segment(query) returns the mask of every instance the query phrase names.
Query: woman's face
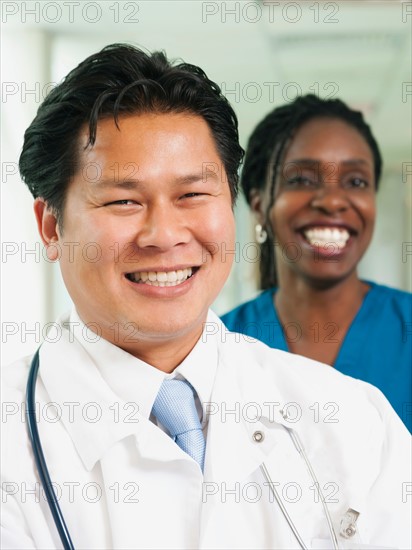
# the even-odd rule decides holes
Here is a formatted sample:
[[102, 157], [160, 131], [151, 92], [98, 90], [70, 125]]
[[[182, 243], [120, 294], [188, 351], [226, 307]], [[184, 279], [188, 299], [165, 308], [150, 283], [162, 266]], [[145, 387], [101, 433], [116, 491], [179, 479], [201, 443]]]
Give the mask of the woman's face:
[[[330, 118], [314, 118], [300, 127], [287, 148], [274, 190], [274, 201], [268, 212], [268, 217], [275, 239], [275, 253], [279, 277], [295, 275], [317, 284], [325, 284], [344, 279], [355, 272], [358, 263], [371, 241], [375, 217], [375, 180], [373, 155], [366, 141], [357, 130], [340, 119]], [[267, 189], [261, 205], [262, 211], [267, 214], [271, 190]]]

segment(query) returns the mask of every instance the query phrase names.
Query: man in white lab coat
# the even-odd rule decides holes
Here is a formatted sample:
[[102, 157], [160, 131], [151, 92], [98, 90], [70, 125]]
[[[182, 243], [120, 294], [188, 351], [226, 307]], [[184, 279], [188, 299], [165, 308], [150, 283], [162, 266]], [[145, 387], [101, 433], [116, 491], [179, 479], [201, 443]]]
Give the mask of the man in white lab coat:
[[[47, 97], [26, 133], [20, 164], [22, 176], [34, 196], [38, 228], [50, 260], [58, 260], [75, 309], [58, 320], [40, 349], [34, 412], [44, 457], [73, 548], [221, 549], [226, 548], [411, 548], [410, 522], [411, 485], [409, 435], [379, 390], [310, 360], [275, 350], [241, 335], [229, 333], [209, 308], [229, 274], [234, 246], [233, 204], [237, 193], [237, 170], [243, 154], [238, 142], [236, 116], [216, 85], [199, 69], [190, 65], [172, 66], [162, 54], [149, 55], [129, 46], [113, 45], [84, 61]], [[4, 369], [2, 460], [2, 548], [71, 548], [69, 540], [60, 537], [42, 486], [27, 430], [25, 395], [32, 357]]]

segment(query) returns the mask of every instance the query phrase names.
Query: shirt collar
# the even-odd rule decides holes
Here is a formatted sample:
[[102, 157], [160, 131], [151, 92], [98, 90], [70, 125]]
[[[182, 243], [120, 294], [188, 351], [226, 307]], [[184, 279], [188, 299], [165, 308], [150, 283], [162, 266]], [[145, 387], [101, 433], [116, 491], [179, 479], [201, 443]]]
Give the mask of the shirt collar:
[[215, 320], [215, 315], [210, 311], [201, 337], [191, 352], [175, 370], [171, 375], [180, 376], [187, 380], [194, 388], [200, 401], [202, 412], [201, 422], [204, 427], [207, 423], [209, 410], [208, 403], [210, 403], [218, 364], [218, 348], [216, 335], [209, 337], [207, 329]]
[[144, 362], [90, 331], [80, 318], [77, 312], [74, 308], [70, 316], [70, 321], [74, 336], [94, 361], [98, 368], [102, 377], [114, 392], [126, 403], [138, 403], [140, 415], [148, 419], [150, 416], [154, 401], [164, 379], [177, 377], [186, 379], [194, 388], [202, 406], [204, 424], [206, 421], [206, 404], [210, 402], [218, 361], [218, 352], [217, 339], [208, 333], [217, 317], [210, 311], [201, 337], [190, 353], [176, 369], [169, 375]]

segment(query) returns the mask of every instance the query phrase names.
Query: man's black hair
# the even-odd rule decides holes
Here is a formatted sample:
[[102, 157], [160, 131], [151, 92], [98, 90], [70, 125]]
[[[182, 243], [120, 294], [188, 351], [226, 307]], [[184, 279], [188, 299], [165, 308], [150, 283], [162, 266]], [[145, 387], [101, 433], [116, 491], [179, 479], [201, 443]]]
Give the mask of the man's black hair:
[[[252, 189], [263, 190], [266, 186], [270, 187], [270, 201], [267, 214], [272, 206], [275, 198], [275, 187], [279, 174], [286, 148], [299, 128], [310, 119], [322, 117], [340, 119], [356, 129], [366, 141], [371, 150], [374, 162], [375, 186], [377, 190], [382, 170], [382, 160], [379, 148], [369, 126], [365, 121], [361, 112], [351, 109], [342, 101], [338, 99], [324, 100], [312, 94], [297, 97], [293, 102], [274, 109], [257, 126], [248, 141], [241, 179], [241, 185], [247, 200], [250, 204]], [[277, 285], [277, 281], [272, 230], [268, 230], [268, 239], [261, 246], [260, 277], [260, 285], [263, 290]], [[270, 223], [266, 218], [266, 224]]]
[[233, 203], [238, 193], [238, 169], [244, 153], [239, 144], [237, 116], [217, 85], [211, 81], [199, 67], [185, 63], [173, 65], [162, 51], [148, 54], [137, 48], [126, 44], [113, 44], [90, 56], [69, 73], [62, 82], [51, 91], [39, 108], [35, 118], [25, 133], [23, 147], [19, 162], [21, 176], [34, 197], [42, 197], [54, 212], [61, 228], [67, 186], [79, 167], [79, 135], [82, 127], [87, 123], [89, 130], [88, 146], [95, 143], [98, 119], [113, 117], [117, 124], [120, 115], [147, 113], [186, 113], [201, 116], [208, 124], [227, 175]]

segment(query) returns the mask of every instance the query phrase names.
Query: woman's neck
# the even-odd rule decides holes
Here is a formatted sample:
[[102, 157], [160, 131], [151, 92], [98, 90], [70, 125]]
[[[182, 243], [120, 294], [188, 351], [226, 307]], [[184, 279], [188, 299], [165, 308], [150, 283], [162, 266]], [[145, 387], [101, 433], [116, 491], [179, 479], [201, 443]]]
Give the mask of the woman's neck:
[[[287, 342], [290, 351], [330, 364], [334, 363], [347, 332], [362, 304], [364, 298], [369, 289], [367, 284], [359, 280], [355, 272], [347, 278], [333, 285], [315, 285], [293, 274], [289, 273], [287, 278], [281, 276], [278, 290], [275, 295], [274, 303], [280, 320], [284, 328]], [[289, 332], [285, 327], [294, 327]]]

